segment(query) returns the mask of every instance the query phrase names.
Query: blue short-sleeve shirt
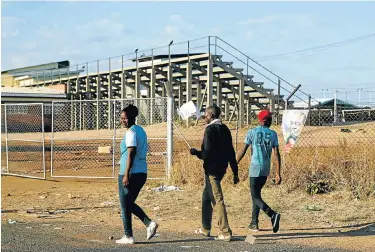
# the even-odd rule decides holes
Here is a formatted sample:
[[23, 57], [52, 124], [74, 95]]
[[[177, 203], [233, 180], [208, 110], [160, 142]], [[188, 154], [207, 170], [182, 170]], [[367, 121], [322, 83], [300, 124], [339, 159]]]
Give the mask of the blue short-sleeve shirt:
[[245, 139], [245, 143], [251, 146], [251, 159], [250, 170], [249, 172], [251, 177], [269, 176], [270, 172], [272, 149], [273, 148], [279, 145], [278, 142], [277, 134], [275, 131], [263, 126], [259, 126], [255, 128], [250, 130], [249, 130]]
[[126, 165], [128, 157], [128, 147], [136, 147], [136, 152], [130, 172], [131, 174], [138, 173], [147, 173], [147, 164], [146, 160], [147, 152], [148, 148], [147, 137], [146, 133], [142, 127], [137, 125], [133, 125], [128, 129], [123, 138], [120, 144], [121, 157], [120, 160], [120, 176], [125, 174]]

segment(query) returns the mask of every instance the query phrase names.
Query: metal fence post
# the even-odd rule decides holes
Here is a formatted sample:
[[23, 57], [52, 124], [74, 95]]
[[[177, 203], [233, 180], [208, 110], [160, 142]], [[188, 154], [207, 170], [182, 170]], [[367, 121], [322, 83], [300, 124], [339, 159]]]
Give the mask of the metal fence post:
[[46, 174], [45, 157], [45, 140], [44, 123], [44, 106], [43, 104], [41, 105], [42, 111], [42, 148], [43, 164], [43, 179], [46, 179]]
[[167, 177], [170, 178], [172, 169], [173, 155], [173, 97], [168, 97], [167, 100]]
[[[53, 177], [53, 154], [54, 138], [54, 111], [55, 103], [56, 102], [52, 101], [52, 106], [51, 111], [52, 109], [51, 122], [51, 144], [50, 142], [51, 146], [50, 154], [51, 156], [50, 167], [51, 177]], [[71, 109], [73, 109], [72, 106]]]
[[4, 124], [5, 128], [6, 142], [6, 157], [7, 169], [7, 173], [9, 173], [9, 159], [8, 142], [8, 138], [7, 117], [7, 106], [8, 105], [4, 104], [4, 118], [5, 116], [4, 120], [5, 126]]
[[80, 103], [79, 107], [80, 105], [80, 121], [79, 119], [80, 127], [81, 132], [82, 130], [83, 114], [82, 116], [83, 112], [82, 105], [82, 98], [80, 95], [79, 105]]
[[114, 129], [113, 134], [112, 151], [112, 177], [116, 176], [115, 175], [115, 162], [116, 144], [116, 125], [115, 120], [116, 112], [115, 114], [116, 108], [116, 102], [114, 99], [113, 104], [113, 121]]
[[311, 113], [310, 115], [311, 111], [311, 95], [309, 95], [308, 98], [308, 123], [307, 123], [310, 127], [311, 125], [311, 119], [310, 121]]

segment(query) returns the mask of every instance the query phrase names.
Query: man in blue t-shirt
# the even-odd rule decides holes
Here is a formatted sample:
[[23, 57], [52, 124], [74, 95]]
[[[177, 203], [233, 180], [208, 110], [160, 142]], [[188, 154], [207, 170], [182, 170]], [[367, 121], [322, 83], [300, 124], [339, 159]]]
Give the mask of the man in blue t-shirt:
[[249, 130], [245, 139], [245, 146], [238, 156], [237, 160], [238, 164], [244, 156], [249, 146], [251, 146], [251, 161], [249, 173], [251, 193], [253, 205], [252, 214], [252, 220], [248, 228], [253, 231], [259, 231], [259, 213], [261, 208], [270, 218], [273, 228], [273, 232], [276, 233], [279, 228], [279, 223], [281, 215], [272, 210], [263, 200], [261, 197], [261, 191], [267, 180], [267, 176], [270, 174], [271, 158], [272, 152], [276, 158], [276, 173], [275, 184], [281, 184], [280, 166], [281, 166], [278, 140], [276, 132], [270, 129], [272, 122], [272, 114], [267, 110], [262, 110], [258, 116], [260, 126], [253, 129]]

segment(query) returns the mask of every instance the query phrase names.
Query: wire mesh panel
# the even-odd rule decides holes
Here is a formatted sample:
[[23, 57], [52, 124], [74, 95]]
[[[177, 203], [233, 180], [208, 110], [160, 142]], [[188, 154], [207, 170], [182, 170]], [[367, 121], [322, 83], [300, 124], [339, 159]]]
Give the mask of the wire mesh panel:
[[[300, 134], [297, 138], [296, 144], [287, 153], [285, 150], [286, 144], [281, 126], [274, 123], [269, 127], [277, 133], [281, 155], [282, 167], [282, 176], [285, 176], [285, 183], [288, 188], [306, 188], [306, 181], [311, 181], [311, 184], [324, 182], [328, 179], [335, 179], [339, 183], [353, 179], [350, 174], [354, 174], [359, 170], [368, 172], [372, 177], [375, 161], [375, 150], [374, 146], [375, 136], [375, 110], [367, 109], [349, 110], [342, 108], [321, 107], [311, 109]], [[203, 181], [202, 163], [198, 161], [196, 157], [190, 156], [189, 147], [200, 149], [205, 128], [203, 120], [199, 120], [197, 124], [192, 119], [187, 128], [187, 122], [174, 122], [174, 135], [173, 178], [183, 183], [195, 183]], [[237, 129], [236, 119], [230, 123], [223, 119], [231, 131], [233, 140], [233, 144], [238, 154], [244, 147], [245, 137], [249, 130], [253, 129], [259, 125], [258, 118], [253, 118], [252, 122], [245, 127]], [[249, 174], [251, 151], [248, 150], [246, 156], [239, 164], [239, 175], [241, 180], [245, 181]], [[274, 161], [271, 170], [271, 177], [275, 176]], [[225, 178], [230, 179], [231, 175]]]
[[126, 107], [128, 104], [132, 104], [138, 107], [139, 113], [136, 124], [142, 126], [146, 132], [148, 140], [148, 151], [147, 155], [148, 173], [148, 179], [159, 179], [166, 178], [167, 174], [167, 98], [154, 98], [152, 99], [132, 99], [118, 100], [114, 101], [115, 121], [115, 131], [116, 143], [114, 151], [116, 165], [119, 167], [120, 153], [120, 143], [126, 131], [120, 124], [120, 117], [122, 109]]
[[111, 116], [111, 105], [112, 101], [92, 100], [78, 100], [74, 101], [53, 102], [52, 109], [52, 118], [51, 157], [51, 177], [58, 177], [95, 178], [114, 178], [114, 169], [113, 156], [111, 153], [114, 143], [113, 126], [111, 130], [111, 122], [113, 124], [113, 112]]
[[25, 177], [45, 179], [45, 159], [44, 136], [44, 121], [43, 104], [6, 104], [4, 108], [5, 120], [4, 125], [5, 131], [7, 166], [7, 174], [12, 175]]

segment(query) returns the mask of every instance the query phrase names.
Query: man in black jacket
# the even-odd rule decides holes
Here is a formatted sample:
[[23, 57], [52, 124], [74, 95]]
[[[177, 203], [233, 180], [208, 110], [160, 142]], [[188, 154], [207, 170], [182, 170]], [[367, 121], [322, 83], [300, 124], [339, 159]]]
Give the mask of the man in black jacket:
[[229, 162], [234, 175], [234, 184], [239, 183], [238, 172], [238, 167], [233, 146], [231, 133], [227, 126], [221, 123], [219, 118], [221, 113], [220, 108], [214, 105], [207, 108], [205, 114], [205, 120], [207, 124], [204, 135], [201, 151], [199, 151], [193, 148], [190, 151], [191, 154], [196, 156], [204, 161], [203, 165], [205, 172], [205, 186], [202, 197], [202, 227], [195, 232], [206, 236], [210, 236], [213, 207], [215, 207], [218, 215], [218, 221], [220, 232], [216, 239], [219, 240], [230, 241], [231, 239], [232, 233], [229, 226], [228, 221], [221, 184], [221, 182], [226, 172]]

